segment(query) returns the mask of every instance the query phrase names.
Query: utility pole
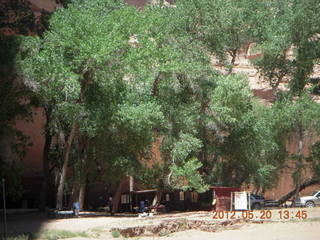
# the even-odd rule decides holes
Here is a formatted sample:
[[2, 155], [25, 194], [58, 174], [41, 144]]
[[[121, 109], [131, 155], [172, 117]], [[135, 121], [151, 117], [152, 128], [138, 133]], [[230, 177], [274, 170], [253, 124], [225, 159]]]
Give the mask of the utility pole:
[[7, 240], [7, 226], [6, 211], [6, 199], [5, 194], [6, 196], [5, 191], [5, 178], [2, 178], [2, 182], [3, 198], [3, 205], [4, 221], [4, 239]]

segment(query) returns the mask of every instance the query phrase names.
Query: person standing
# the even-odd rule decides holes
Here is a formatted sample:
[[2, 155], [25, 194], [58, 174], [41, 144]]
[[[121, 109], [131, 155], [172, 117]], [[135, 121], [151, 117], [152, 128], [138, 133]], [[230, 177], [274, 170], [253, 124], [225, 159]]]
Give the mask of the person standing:
[[140, 213], [144, 213], [145, 211], [145, 202], [146, 201], [142, 200], [141, 199], [139, 207], [139, 211]]
[[73, 205], [73, 213], [75, 217], [79, 217], [80, 205], [80, 203], [78, 202], [74, 202]]

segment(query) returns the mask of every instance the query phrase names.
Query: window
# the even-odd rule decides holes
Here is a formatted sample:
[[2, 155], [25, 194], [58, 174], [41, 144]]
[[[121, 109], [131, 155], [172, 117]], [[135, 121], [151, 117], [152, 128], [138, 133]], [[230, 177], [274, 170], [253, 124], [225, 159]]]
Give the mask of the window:
[[198, 200], [198, 193], [196, 192], [191, 192], [191, 202], [197, 202]]
[[122, 194], [121, 197], [121, 204], [129, 204], [130, 200], [129, 194]]
[[182, 191], [180, 192], [179, 193], [179, 199], [182, 201], [184, 201], [184, 192]]

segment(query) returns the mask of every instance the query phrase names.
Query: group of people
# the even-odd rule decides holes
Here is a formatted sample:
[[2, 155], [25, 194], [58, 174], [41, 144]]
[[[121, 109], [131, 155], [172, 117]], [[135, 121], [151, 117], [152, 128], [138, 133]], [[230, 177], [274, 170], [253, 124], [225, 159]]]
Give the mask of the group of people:
[[[150, 204], [148, 200], [141, 200], [139, 203], [139, 207], [137, 207], [135, 208], [137, 212], [141, 213], [145, 213], [149, 212], [148, 206], [149, 208]], [[107, 204], [108, 210], [112, 216], [114, 215], [113, 206], [113, 198], [109, 196]], [[74, 202], [73, 205], [73, 212], [75, 217], [79, 216], [80, 207], [80, 203], [78, 202]]]

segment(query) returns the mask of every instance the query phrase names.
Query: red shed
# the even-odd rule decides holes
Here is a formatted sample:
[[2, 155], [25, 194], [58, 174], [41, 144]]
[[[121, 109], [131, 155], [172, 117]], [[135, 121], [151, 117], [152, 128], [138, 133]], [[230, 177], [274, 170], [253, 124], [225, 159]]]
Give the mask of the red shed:
[[212, 186], [211, 185], [210, 190], [212, 190], [213, 198], [216, 198], [216, 201], [215, 210], [226, 210], [224, 211], [230, 210], [231, 198], [231, 192], [239, 192], [241, 188], [239, 187], [225, 187], [217, 186], [218, 187]]

